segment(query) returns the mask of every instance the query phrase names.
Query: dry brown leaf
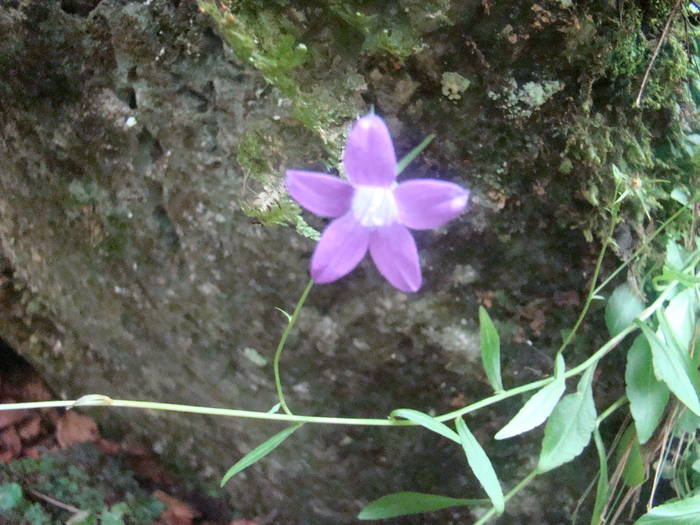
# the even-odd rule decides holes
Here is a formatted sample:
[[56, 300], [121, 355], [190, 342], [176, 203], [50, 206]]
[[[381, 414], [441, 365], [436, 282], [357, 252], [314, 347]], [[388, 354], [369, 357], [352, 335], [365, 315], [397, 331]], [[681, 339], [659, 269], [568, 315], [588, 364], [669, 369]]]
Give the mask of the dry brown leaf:
[[115, 455], [119, 453], [121, 449], [120, 445], [116, 442], [111, 440], [105, 439], [100, 439], [97, 444], [99, 449], [105, 454], [110, 455]]
[[27, 382], [22, 385], [20, 394], [24, 400], [31, 401], [46, 401], [51, 399], [54, 397], [48, 389], [44, 381], [39, 376], [35, 376], [30, 378]]
[[[30, 412], [27, 410], [7, 410], [5, 411], [0, 411], [0, 429], [3, 429], [7, 427], [15, 424], [29, 416]], [[3, 400], [3, 403], [12, 403], [15, 401], [9, 400]]]
[[22, 449], [20, 437], [14, 427], [9, 427], [0, 432], [0, 462], [8, 462], [19, 455]]
[[153, 496], [166, 505], [166, 509], [159, 518], [165, 525], [192, 525], [193, 519], [199, 516], [199, 513], [187, 504], [169, 495], [162, 491], [158, 490], [154, 492]]
[[91, 418], [72, 411], [68, 411], [58, 420], [57, 425], [56, 437], [60, 446], [63, 448], [76, 444], [88, 442], [96, 442], [100, 437], [96, 422]]
[[41, 420], [40, 416], [36, 415], [34, 417], [18, 426], [18, 431], [20, 438], [24, 441], [30, 441], [36, 438], [40, 434], [42, 430], [41, 425]]

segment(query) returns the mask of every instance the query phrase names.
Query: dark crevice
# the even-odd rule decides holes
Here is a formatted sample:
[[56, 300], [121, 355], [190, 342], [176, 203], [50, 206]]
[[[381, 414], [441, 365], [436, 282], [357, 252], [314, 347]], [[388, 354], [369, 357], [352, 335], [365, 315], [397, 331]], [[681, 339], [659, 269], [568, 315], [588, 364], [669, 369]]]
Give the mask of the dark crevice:
[[126, 103], [131, 109], [137, 109], [137, 103], [135, 91], [132, 87], [127, 87], [118, 90], [117, 95], [119, 99]]
[[83, 17], [87, 17], [94, 8], [99, 4], [100, 0], [61, 0], [61, 9], [68, 14], [72, 14]]

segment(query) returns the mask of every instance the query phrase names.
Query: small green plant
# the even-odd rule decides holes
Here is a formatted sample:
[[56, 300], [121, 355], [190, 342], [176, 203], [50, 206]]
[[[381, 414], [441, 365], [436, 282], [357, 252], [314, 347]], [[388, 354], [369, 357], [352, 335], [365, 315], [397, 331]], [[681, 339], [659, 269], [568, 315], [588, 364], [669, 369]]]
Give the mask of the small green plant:
[[142, 489], [120, 460], [103, 454], [93, 444], [83, 444], [59, 451], [47, 453], [37, 459], [26, 458], [7, 464], [0, 465], [0, 520], [4, 523], [27, 523], [31, 525], [139, 525], [153, 523], [164, 510], [164, 505]]

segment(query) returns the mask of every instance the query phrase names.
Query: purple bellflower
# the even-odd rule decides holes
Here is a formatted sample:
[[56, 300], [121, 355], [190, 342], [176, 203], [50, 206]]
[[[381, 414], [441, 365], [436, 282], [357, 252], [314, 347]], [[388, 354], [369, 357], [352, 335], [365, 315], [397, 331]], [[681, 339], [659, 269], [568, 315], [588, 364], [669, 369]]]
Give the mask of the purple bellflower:
[[311, 259], [310, 272], [315, 283], [327, 283], [337, 280], [352, 271], [364, 257], [368, 250], [378, 270], [393, 286], [404, 292], [415, 292], [420, 288], [422, 281], [419, 259], [415, 243], [409, 229], [420, 230], [436, 228], [461, 214], [467, 204], [469, 192], [456, 184], [434, 179], [416, 179], [396, 183], [397, 162], [392, 140], [385, 122], [378, 115], [370, 114], [358, 120], [349, 134], [343, 158], [344, 165], [349, 181], [323, 173], [294, 170], [286, 171], [286, 185], [289, 193], [300, 205], [317, 215], [334, 219], [324, 230]]

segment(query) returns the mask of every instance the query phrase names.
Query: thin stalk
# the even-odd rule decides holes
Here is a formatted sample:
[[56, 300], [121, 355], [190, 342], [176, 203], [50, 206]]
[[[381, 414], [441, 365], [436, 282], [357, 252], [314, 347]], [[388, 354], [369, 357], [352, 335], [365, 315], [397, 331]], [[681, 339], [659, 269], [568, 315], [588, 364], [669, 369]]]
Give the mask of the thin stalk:
[[[91, 394], [82, 397], [77, 400], [63, 400], [4, 404], [0, 404], [0, 410], [12, 410], [60, 407], [69, 409], [82, 406], [102, 406], [134, 408], [233, 417], [264, 420], [324, 424], [365, 426], [417, 426], [410, 421], [387, 419], [311, 416], [284, 414], [178, 404], [114, 399], [107, 396]], [[636, 322], [648, 319], [663, 303], [673, 291], [678, 281], [673, 281], [651, 305], [641, 312], [635, 321], [612, 338], [586, 360], [565, 373], [566, 378], [576, 376], [595, 364], [612, 350], [630, 333], [638, 328]], [[540, 388], [551, 382], [553, 378], [546, 378], [501, 392], [452, 412], [446, 413], [435, 418], [443, 423], [517, 395]]]
[[597, 417], [596, 422], [596, 426], [599, 427], [602, 422], [619, 408], [627, 403], [627, 397], [624, 395], [617, 400], [613, 403], [602, 413]]
[[[612, 338], [585, 361], [567, 371], [564, 375], [568, 378], [579, 374], [596, 363], [611, 351], [630, 333], [637, 329], [636, 321], [644, 321], [654, 314], [672, 292], [678, 281], [673, 281], [652, 304], [640, 313], [635, 322], [629, 325]], [[436, 418], [440, 421], [448, 421], [498, 402], [513, 396], [540, 388], [551, 382], [553, 378], [550, 377], [507, 390], [466, 406], [455, 411], [444, 414]]]
[[681, 207], [675, 212], [650, 235], [645, 240], [639, 248], [624, 262], [613, 271], [594, 291], [594, 295], [597, 295], [603, 289], [624, 269], [646, 249], [653, 239], [654, 239], [662, 232], [682, 213], [688, 209]]
[[[505, 495], [505, 501], [508, 501], [532, 481], [537, 475], [537, 471], [533, 470]], [[488, 511], [478, 520], [473, 525], [482, 525], [487, 522], [490, 518], [494, 516], [497, 511], [493, 507]]]
[[598, 279], [606, 252], [612, 238], [617, 222], [618, 213], [619, 209], [619, 205], [615, 204], [612, 209], [611, 214], [610, 229], [607, 235], [599, 253], [591, 280], [589, 290], [583, 308], [580, 313], [573, 328], [568, 334], [559, 349], [558, 353], [562, 352], [567, 348], [571, 341], [575, 336], [589, 309], [596, 292], [596, 283]]
[[281, 355], [286, 343], [289, 334], [294, 326], [313, 285], [313, 280], [309, 280], [301, 296], [296, 305], [292, 315], [289, 319], [286, 327], [281, 336], [277, 346], [273, 361], [274, 376], [276, 389], [280, 404], [284, 411], [288, 415], [293, 415], [286, 402], [282, 386], [280, 375], [280, 361]]

